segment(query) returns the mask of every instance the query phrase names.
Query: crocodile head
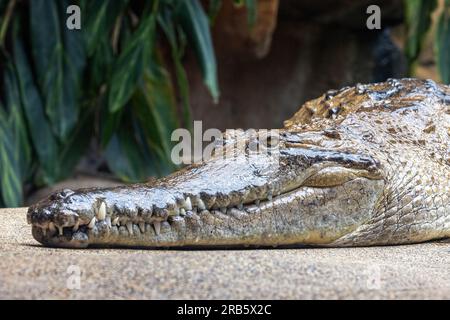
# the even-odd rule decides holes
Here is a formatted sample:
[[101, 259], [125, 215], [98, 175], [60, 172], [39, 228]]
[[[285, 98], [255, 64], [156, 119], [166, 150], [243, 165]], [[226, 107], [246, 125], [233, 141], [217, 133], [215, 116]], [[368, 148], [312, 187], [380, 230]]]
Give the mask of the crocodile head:
[[337, 138], [328, 131], [314, 133], [315, 138], [328, 148], [306, 146], [301, 143], [306, 138], [311, 139], [313, 134], [282, 131], [276, 145], [264, 151], [250, 152], [248, 146], [251, 138], [245, 133], [232, 142], [248, 147], [234, 150], [232, 156], [219, 152], [206, 162], [188, 167], [153, 183], [107, 189], [67, 190], [57, 193], [29, 208], [28, 220], [33, 226], [33, 235], [38, 241], [47, 245], [70, 247], [85, 247], [89, 245], [148, 246], [271, 245], [302, 243], [326, 244], [352, 230], [358, 225], [369, 218], [382, 192], [384, 183], [379, 164], [376, 159], [364, 154], [337, 150], [331, 146]]
[[318, 98], [304, 104], [279, 133], [278, 137], [262, 148], [253, 147], [264, 144], [264, 139], [256, 140], [250, 131], [227, 137], [212, 157], [202, 163], [189, 166], [169, 176], [151, 183], [108, 189], [95, 189], [59, 192], [29, 208], [28, 217], [35, 239], [46, 245], [73, 247], [100, 246], [168, 247], [173, 246], [235, 246], [258, 245], [268, 246], [302, 244], [338, 246], [413, 243], [450, 236], [450, 169], [449, 165], [450, 111], [450, 88], [433, 82], [411, 79], [391, 80], [385, 82], [344, 88], [330, 91]]

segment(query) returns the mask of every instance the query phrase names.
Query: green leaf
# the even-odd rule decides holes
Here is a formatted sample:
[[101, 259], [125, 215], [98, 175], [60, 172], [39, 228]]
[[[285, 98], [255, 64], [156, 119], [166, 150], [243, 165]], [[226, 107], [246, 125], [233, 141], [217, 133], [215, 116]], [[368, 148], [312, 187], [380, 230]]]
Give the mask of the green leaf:
[[175, 53], [177, 52], [172, 52], [172, 57], [174, 64], [177, 82], [178, 88], [181, 98], [183, 109], [183, 117], [185, 126], [191, 131], [193, 122], [192, 119], [192, 113], [190, 104], [189, 91], [189, 86], [186, 72], [183, 65], [181, 61], [181, 56]]
[[45, 109], [57, 137], [62, 141], [66, 141], [71, 131], [77, 123], [79, 110], [78, 97], [81, 77], [85, 62], [85, 56], [83, 39], [80, 30], [69, 30], [65, 24], [65, 11], [69, 3], [68, 1], [46, 0], [32, 0], [30, 4], [30, 28], [33, 58], [39, 85], [45, 100]]
[[6, 116], [3, 110], [0, 110], [0, 182], [1, 196], [5, 205], [8, 207], [18, 207], [22, 202], [22, 184], [20, 176], [20, 167], [19, 167], [14, 148], [14, 139], [7, 122]]
[[405, 16], [407, 28], [407, 36], [405, 48], [405, 53], [411, 68], [413, 64], [419, 55], [424, 38], [431, 25], [431, 15], [437, 5], [437, 0], [408, 0], [403, 3], [405, 3]]
[[171, 136], [173, 131], [179, 127], [176, 115], [176, 105], [175, 96], [170, 77], [159, 61], [155, 59], [150, 68], [146, 70], [143, 83], [133, 99], [133, 108], [144, 131], [147, 140], [147, 144], [155, 150], [160, 150], [161, 152], [159, 156], [160, 160], [166, 162], [162, 174], [171, 172], [175, 167], [170, 159], [172, 147]]
[[447, 84], [450, 83], [450, 0], [445, 0], [445, 8], [441, 14], [438, 21], [435, 37], [435, 50], [437, 61], [437, 68], [442, 82]]
[[247, 11], [247, 17], [248, 25], [249, 27], [253, 27], [255, 25], [257, 17], [257, 1], [255, 0], [245, 0], [245, 4]]
[[131, 36], [126, 44], [124, 49], [119, 56], [113, 70], [108, 96], [108, 103], [110, 112], [116, 112], [122, 108], [128, 101], [135, 90], [136, 86], [141, 79], [144, 71], [148, 64], [149, 57], [153, 48], [155, 40], [156, 8], [151, 14], [144, 14], [136, 31]]
[[93, 108], [87, 110], [81, 115], [76, 128], [67, 142], [61, 149], [58, 159], [60, 166], [60, 174], [58, 178], [61, 179], [67, 178], [73, 171], [76, 165], [77, 165], [87, 149], [91, 140], [93, 133], [93, 123], [92, 114]]
[[180, 0], [176, 12], [179, 20], [188, 37], [188, 40], [193, 44], [202, 72], [205, 85], [209, 90], [215, 102], [217, 102], [219, 98], [219, 93], [217, 75], [217, 69], [215, 56], [210, 33], [208, 19], [199, 1], [197, 0]]
[[16, 4], [17, 0], [0, 0], [0, 47], [3, 47], [6, 35], [11, 18], [14, 12], [14, 8]]
[[12, 135], [15, 158], [20, 169], [20, 177], [21, 181], [24, 181], [31, 176], [32, 158], [32, 153], [28, 136], [28, 131], [21, 104], [20, 97], [20, 92], [15, 71], [13, 65], [9, 62], [6, 66], [4, 73], [5, 102], [8, 115], [8, 122]]
[[162, 28], [171, 47], [171, 55], [174, 66], [178, 88], [181, 98], [183, 109], [183, 117], [185, 126], [191, 131], [192, 129], [192, 114], [190, 105], [189, 90], [189, 86], [186, 72], [182, 63], [182, 58], [184, 54], [185, 39], [183, 37], [184, 35], [182, 30], [178, 30], [180, 40], [178, 40], [176, 29], [169, 10], [164, 10], [158, 17], [158, 21]]
[[57, 162], [58, 148], [57, 143], [53, 135], [48, 121], [45, 115], [42, 99], [35, 84], [23, 46], [19, 39], [14, 40], [14, 58], [19, 86], [22, 105], [25, 113], [31, 137], [35, 151], [37, 155], [44, 174], [43, 178], [45, 183], [49, 184], [53, 183], [58, 175], [58, 166]]
[[85, 23], [83, 27], [86, 40], [87, 51], [89, 56], [93, 55], [99, 45], [108, 40], [110, 32], [116, 18], [127, 5], [129, 0], [115, 0], [111, 1], [99, 0], [89, 0], [81, 11], [86, 13]]
[[145, 145], [141, 144], [140, 141], [133, 118], [130, 115], [130, 110], [125, 111], [125, 118], [120, 127], [112, 137], [105, 151], [105, 154], [109, 168], [113, 172], [122, 180], [126, 182], [142, 182], [154, 174], [154, 169], [152, 166], [152, 161], [149, 156]]
[[208, 12], [208, 16], [210, 24], [213, 25], [215, 22], [217, 16], [222, 6], [222, 0], [209, 0]]
[[[107, 149], [107, 158], [110, 169], [125, 181], [143, 181], [151, 176], [161, 176], [170, 173], [174, 168], [170, 159], [171, 144], [170, 139], [171, 133], [177, 126], [175, 107], [174, 92], [167, 72], [156, 63], [152, 63], [150, 70], [146, 71], [143, 83], [133, 97], [131, 101], [132, 109], [124, 112], [124, 118], [116, 135], [113, 136]], [[130, 120], [130, 116], [138, 121]], [[124, 127], [124, 123], [129, 125]]]
[[101, 135], [101, 146], [104, 147], [108, 144], [114, 133], [119, 126], [122, 119], [123, 112], [123, 108], [117, 112], [113, 113], [110, 112], [107, 103], [103, 99], [99, 102], [102, 107], [100, 113], [101, 122], [100, 120]]
[[114, 60], [112, 48], [107, 38], [103, 38], [97, 47], [92, 57], [90, 64], [90, 84], [86, 91], [93, 91], [96, 95], [98, 89], [101, 85], [106, 83], [110, 78], [112, 66]]

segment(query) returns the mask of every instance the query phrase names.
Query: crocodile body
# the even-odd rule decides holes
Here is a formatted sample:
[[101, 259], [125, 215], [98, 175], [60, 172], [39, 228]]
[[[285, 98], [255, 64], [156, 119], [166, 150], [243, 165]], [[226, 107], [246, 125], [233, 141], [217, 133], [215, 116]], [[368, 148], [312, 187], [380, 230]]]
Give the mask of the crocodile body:
[[[304, 104], [279, 132], [277, 147], [268, 152], [250, 152], [247, 147], [230, 157], [216, 155], [202, 163], [189, 166], [169, 176], [151, 183], [105, 189], [67, 190], [57, 193], [29, 208], [27, 216], [34, 238], [45, 245], [67, 247], [111, 246], [152, 247], [207, 246], [289, 246], [294, 245], [337, 246], [358, 246], [414, 243], [450, 237], [450, 88], [428, 80], [402, 79], [367, 85], [358, 85], [328, 92], [320, 97]], [[250, 144], [252, 138], [248, 132], [242, 132], [240, 136], [225, 139], [225, 145]]]

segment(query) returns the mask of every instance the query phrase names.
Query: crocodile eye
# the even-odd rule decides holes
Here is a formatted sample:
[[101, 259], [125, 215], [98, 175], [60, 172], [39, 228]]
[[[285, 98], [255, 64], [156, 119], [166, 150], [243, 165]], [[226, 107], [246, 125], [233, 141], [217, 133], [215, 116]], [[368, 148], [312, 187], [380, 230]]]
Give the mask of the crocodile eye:
[[66, 197], [71, 195], [75, 192], [73, 190], [69, 189], [65, 189], [61, 191], [60, 194], [61, 197], [66, 198]]

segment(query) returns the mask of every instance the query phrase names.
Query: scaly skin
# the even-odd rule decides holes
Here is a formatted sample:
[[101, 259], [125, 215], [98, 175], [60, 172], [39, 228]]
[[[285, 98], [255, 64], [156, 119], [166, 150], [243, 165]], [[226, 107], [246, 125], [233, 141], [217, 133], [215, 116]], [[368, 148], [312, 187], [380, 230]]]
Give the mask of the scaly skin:
[[[329, 92], [317, 99], [306, 103], [280, 130], [279, 144], [269, 152], [251, 152], [246, 149], [224, 159], [218, 154], [204, 163], [190, 166], [156, 182], [110, 189], [90, 189], [59, 192], [29, 208], [27, 216], [34, 238], [45, 245], [66, 247], [109, 246], [154, 247], [199, 246], [278, 246], [282, 245], [357, 246], [411, 243], [450, 237], [450, 88], [430, 81], [403, 79], [382, 83], [357, 86]], [[246, 132], [235, 138], [226, 139], [226, 145], [241, 144], [248, 145], [252, 137]]]

